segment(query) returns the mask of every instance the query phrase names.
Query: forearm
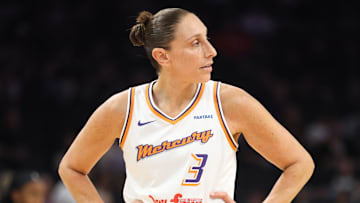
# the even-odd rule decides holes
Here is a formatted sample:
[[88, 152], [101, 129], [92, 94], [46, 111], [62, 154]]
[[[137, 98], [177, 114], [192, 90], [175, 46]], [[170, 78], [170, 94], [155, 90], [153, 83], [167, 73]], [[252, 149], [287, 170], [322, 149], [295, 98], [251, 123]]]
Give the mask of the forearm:
[[270, 193], [263, 203], [290, 203], [295, 197], [310, 178], [313, 172], [314, 168], [314, 164], [311, 158], [308, 160], [295, 163], [284, 170], [282, 174], [277, 181], [272, 189]]
[[60, 166], [59, 169], [59, 174], [63, 182], [74, 198], [78, 203], [103, 203], [103, 201], [100, 196], [95, 187], [88, 176], [80, 173], [65, 166]]

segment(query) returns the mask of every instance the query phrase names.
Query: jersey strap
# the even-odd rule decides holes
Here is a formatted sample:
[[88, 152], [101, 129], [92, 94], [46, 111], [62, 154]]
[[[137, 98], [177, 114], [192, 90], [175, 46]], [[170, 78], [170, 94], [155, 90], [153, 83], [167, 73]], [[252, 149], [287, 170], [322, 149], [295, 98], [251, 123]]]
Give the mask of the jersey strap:
[[128, 103], [127, 108], [126, 118], [120, 138], [120, 147], [123, 148], [124, 143], [126, 139], [130, 127], [133, 111], [134, 101], [135, 87], [129, 89]]
[[215, 107], [220, 124], [223, 130], [230, 145], [232, 149], [236, 151], [237, 149], [237, 144], [234, 139], [225, 121], [225, 116], [224, 118], [223, 112], [221, 107], [221, 103], [219, 94], [220, 90], [220, 82], [214, 82], [214, 89], [213, 87], [214, 95], [214, 99]]

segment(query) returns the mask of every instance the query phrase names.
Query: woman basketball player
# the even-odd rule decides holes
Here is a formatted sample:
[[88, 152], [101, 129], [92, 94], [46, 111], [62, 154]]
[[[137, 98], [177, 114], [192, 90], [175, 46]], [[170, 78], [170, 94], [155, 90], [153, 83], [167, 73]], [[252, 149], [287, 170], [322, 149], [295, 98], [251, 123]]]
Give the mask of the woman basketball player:
[[120, 138], [120, 146], [123, 151], [127, 175], [123, 193], [126, 202], [233, 202], [236, 168], [236, 160], [237, 140], [242, 133], [249, 145], [270, 162], [283, 171], [281, 175], [264, 202], [269, 203], [291, 202], [313, 173], [314, 165], [312, 158], [287, 130], [277, 122], [259, 102], [242, 89], [226, 84], [210, 80], [213, 58], [217, 55], [216, 51], [207, 39], [207, 28], [195, 14], [179, 8], [168, 8], [160, 11], [154, 15], [145, 11], [140, 13], [130, 33], [130, 40], [136, 46], [143, 46], [151, 62], [158, 74], [158, 79], [150, 83], [130, 88], [111, 97], [95, 111], [72, 144], [60, 163], [59, 173], [66, 186], [78, 202], [102, 202], [101, 198], [88, 176], [92, 168], [113, 143], [116, 138]]

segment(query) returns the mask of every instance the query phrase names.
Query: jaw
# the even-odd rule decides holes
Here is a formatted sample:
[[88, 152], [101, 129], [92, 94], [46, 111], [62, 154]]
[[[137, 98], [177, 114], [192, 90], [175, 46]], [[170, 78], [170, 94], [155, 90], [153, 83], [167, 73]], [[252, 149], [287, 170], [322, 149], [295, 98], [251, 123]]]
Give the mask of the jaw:
[[[159, 72], [159, 77], [161, 76], [163, 79], [166, 78], [166, 80], [182, 82], [187, 83], [197, 83], [201, 82], [201, 83], [209, 81], [211, 78], [211, 73], [213, 69], [211, 64], [205, 65], [205, 67], [203, 63], [201, 68], [200, 66], [196, 67], [182, 68], [180, 66], [176, 67], [169, 67], [163, 68], [163, 69], [160, 74]], [[184, 64], [185, 65], [180, 65], [183, 67], [187, 66]]]

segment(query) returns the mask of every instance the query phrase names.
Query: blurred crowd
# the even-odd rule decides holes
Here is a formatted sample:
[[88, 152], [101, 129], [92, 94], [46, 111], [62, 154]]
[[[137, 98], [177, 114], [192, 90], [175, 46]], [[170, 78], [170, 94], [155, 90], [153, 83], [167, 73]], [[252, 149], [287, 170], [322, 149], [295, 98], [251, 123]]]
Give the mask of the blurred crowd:
[[[57, 176], [57, 166], [63, 154], [93, 111], [110, 96], [129, 87], [156, 79], [156, 75], [142, 49], [132, 47], [127, 35], [138, 13], [144, 9], [153, 12], [166, 7], [182, 7], [198, 14], [208, 27], [210, 40], [218, 51], [214, 66], [213, 79], [236, 85], [243, 88], [259, 100], [304, 146], [313, 156], [316, 166], [313, 177], [294, 201], [298, 203], [354, 203], [360, 201], [360, 76], [357, 70], [360, 65], [360, 16], [355, 6], [348, 2], [316, 2], [307, 0], [241, 1], [223, 0], [170, 2], [155, 0], [97, 2], [93, 1], [58, 1], [1, 2], [0, 7], [0, 202], [28, 202], [27, 197], [36, 202], [57, 203], [75, 202]], [[238, 171], [235, 197], [238, 202], [251, 203], [261, 202], [269, 191], [281, 172], [251, 149], [244, 139], [239, 138]], [[122, 202], [122, 190], [125, 172], [121, 149], [115, 144], [96, 166], [90, 175], [106, 202]]]

